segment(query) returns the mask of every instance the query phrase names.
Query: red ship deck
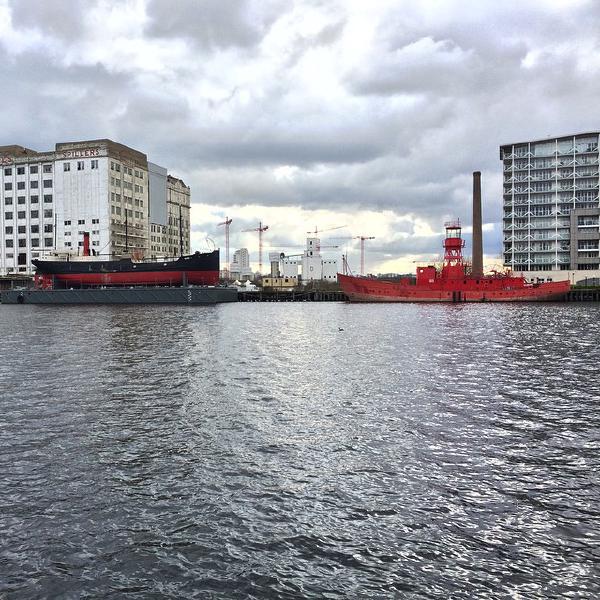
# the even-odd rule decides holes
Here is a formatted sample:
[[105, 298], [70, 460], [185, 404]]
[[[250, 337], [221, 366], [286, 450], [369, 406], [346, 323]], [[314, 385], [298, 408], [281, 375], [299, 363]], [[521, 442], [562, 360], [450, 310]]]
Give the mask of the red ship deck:
[[503, 302], [550, 301], [562, 299], [571, 287], [568, 281], [527, 284], [522, 278], [510, 277], [484, 277], [478, 280], [467, 278], [455, 280], [446, 280], [434, 279], [430, 285], [411, 285], [407, 280], [393, 282], [366, 277], [358, 277], [338, 274], [338, 279], [341, 288], [353, 302]]

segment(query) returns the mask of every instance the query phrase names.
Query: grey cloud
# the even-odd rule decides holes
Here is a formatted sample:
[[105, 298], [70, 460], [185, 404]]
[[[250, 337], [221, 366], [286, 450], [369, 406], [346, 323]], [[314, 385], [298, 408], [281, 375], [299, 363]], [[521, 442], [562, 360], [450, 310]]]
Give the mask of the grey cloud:
[[232, 0], [225, 2], [221, 0], [179, 0], [175, 3], [170, 0], [149, 0], [147, 7], [147, 14], [150, 20], [147, 30], [148, 35], [158, 37], [184, 37], [192, 40], [201, 47], [205, 49], [236, 47], [252, 47], [260, 41], [285, 5], [283, 2], [262, 2], [246, 0]]
[[84, 29], [84, 14], [93, 4], [92, 0], [84, 2], [77, 0], [55, 0], [51, 2], [47, 0], [9, 0], [13, 27], [20, 29], [38, 29], [54, 37], [71, 40], [80, 36]]

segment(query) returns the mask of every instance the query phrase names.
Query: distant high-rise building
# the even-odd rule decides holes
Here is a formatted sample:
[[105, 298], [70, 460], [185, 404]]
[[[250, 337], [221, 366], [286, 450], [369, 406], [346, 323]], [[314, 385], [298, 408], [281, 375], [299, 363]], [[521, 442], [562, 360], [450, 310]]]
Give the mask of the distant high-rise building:
[[234, 252], [232, 261], [230, 267], [230, 277], [241, 280], [245, 279], [249, 279], [253, 277], [253, 273], [250, 267], [249, 253], [247, 248], [240, 248]]
[[[599, 132], [593, 132], [534, 141], [502, 145], [500, 149], [504, 177], [503, 206], [504, 264], [515, 271], [587, 271], [600, 269], [599, 196]], [[572, 279], [578, 279], [575, 272]]]
[[[189, 189], [180, 181], [167, 175], [166, 170], [149, 163], [144, 153], [107, 139], [56, 143], [54, 151], [40, 152], [16, 145], [0, 146], [0, 275], [33, 272], [31, 261], [44, 253], [56, 250], [78, 252], [83, 245], [83, 232], [90, 233], [91, 248], [96, 254], [116, 256], [133, 253], [141, 255], [156, 254], [160, 245], [162, 254], [170, 254], [175, 245], [172, 241], [176, 230], [178, 256], [180, 252], [179, 233], [181, 221], [185, 253], [189, 253]], [[156, 242], [151, 222], [165, 227], [165, 242]], [[169, 217], [178, 223], [169, 228]]]

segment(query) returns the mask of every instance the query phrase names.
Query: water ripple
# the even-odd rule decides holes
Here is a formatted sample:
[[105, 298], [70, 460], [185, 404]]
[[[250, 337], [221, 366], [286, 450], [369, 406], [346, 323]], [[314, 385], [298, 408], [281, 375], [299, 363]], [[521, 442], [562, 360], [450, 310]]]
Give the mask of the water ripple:
[[556, 304], [533, 306], [383, 306], [332, 304], [250, 304], [212, 307], [0, 307], [0, 417], [0, 597], [15, 598], [523, 598], [600, 598], [600, 452], [599, 306]]

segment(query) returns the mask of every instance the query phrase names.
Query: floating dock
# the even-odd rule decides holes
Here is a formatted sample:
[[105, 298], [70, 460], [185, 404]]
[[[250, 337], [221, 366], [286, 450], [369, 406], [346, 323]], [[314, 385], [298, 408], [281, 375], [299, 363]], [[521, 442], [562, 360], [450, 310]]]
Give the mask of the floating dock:
[[154, 287], [66, 289], [47, 290], [39, 289], [6, 290], [1, 292], [0, 297], [2, 304], [34, 304], [57, 305], [108, 304], [117, 304], [121, 305], [134, 304], [206, 305], [212, 305], [218, 303], [238, 301], [238, 292], [236, 288], [221, 287], [202, 287], [190, 286], [188, 287]]

